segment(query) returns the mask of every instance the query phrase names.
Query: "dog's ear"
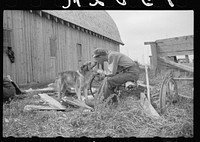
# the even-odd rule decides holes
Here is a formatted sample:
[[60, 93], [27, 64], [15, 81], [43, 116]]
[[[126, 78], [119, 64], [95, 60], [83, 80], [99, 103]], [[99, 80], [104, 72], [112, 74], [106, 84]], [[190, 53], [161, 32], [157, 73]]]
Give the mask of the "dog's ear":
[[81, 70], [85, 70], [84, 71], [88, 70], [88, 67], [91, 66], [91, 62], [87, 62], [85, 63], [81, 66]]
[[87, 65], [83, 65], [80, 67], [81, 71], [84, 71], [86, 66]]
[[86, 63], [82, 65], [80, 69], [82, 70], [80, 71], [88, 71], [88, 64]]

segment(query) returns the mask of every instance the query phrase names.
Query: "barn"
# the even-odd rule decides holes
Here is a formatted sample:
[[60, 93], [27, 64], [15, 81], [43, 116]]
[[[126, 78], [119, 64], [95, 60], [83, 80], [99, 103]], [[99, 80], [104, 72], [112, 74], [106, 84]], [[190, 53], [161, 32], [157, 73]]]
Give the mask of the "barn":
[[16, 83], [20, 85], [25, 85], [31, 83], [39, 83], [48, 82], [54, 80], [57, 74], [58, 73], [67, 70], [77, 70], [80, 65], [87, 61], [92, 60], [91, 54], [95, 48], [105, 48], [109, 50], [119, 51], [119, 46], [123, 44], [116, 24], [106, 11], [97, 11], [75, 10], [5, 10], [3, 13], [3, 75], [9, 74]]

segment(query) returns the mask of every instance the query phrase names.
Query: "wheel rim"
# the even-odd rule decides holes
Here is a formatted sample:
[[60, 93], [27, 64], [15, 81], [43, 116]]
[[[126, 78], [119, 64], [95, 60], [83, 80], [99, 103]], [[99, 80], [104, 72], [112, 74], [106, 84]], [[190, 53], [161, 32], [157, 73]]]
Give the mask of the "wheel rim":
[[160, 103], [161, 113], [163, 114], [166, 110], [172, 103], [175, 99], [177, 99], [178, 94], [177, 85], [175, 81], [172, 77], [168, 78], [165, 78], [163, 82], [162, 83], [160, 93]]
[[93, 88], [99, 88], [101, 84], [98, 80], [97, 77], [98, 79], [98, 75], [94, 75], [90, 82], [89, 89], [92, 96], [94, 97], [94, 93], [95, 94], [92, 90], [93, 86], [96, 86]]

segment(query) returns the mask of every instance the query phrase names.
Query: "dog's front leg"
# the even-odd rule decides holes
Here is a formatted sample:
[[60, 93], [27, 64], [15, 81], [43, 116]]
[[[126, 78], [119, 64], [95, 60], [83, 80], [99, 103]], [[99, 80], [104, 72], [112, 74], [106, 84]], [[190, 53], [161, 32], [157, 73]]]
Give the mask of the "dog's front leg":
[[63, 84], [61, 82], [61, 77], [57, 78], [59, 79], [56, 79], [54, 84], [56, 89], [55, 89], [57, 92], [59, 102], [61, 98], [61, 93], [63, 88]]
[[85, 99], [89, 98], [88, 97], [88, 91], [87, 87], [84, 87], [84, 91], [83, 91]]
[[79, 100], [81, 100], [81, 88], [80, 87], [75, 89], [78, 99]]
[[58, 91], [58, 100], [61, 101], [62, 95], [63, 94], [61, 94], [64, 86], [62, 85], [60, 85]]

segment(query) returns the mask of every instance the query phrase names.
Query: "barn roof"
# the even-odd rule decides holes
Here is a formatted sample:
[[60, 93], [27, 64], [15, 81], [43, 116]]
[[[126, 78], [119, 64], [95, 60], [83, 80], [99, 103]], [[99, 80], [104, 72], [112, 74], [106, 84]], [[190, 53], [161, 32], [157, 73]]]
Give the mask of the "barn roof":
[[100, 11], [94, 10], [96, 11], [88, 10], [90, 11], [86, 10], [42, 10], [42, 11], [59, 18], [72, 23], [79, 26], [92, 31], [106, 37], [111, 39], [123, 45], [125, 45], [124, 44], [121, 39], [118, 29], [115, 23], [109, 14], [105, 11]]

